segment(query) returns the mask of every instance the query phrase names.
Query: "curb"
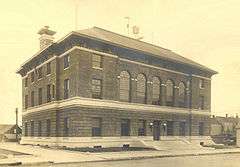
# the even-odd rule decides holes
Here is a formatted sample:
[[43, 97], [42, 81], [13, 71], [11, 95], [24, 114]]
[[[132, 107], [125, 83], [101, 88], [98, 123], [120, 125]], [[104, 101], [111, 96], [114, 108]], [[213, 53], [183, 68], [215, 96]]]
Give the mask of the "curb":
[[4, 163], [0, 163], [0, 166], [15, 166], [22, 165], [22, 162], [8, 162]]
[[70, 162], [57, 162], [51, 161], [33, 162], [12, 162], [0, 163], [0, 166], [10, 166], [27, 165], [34, 165], [51, 164], [74, 164], [89, 163], [100, 162], [117, 161], [135, 160], [147, 159], [160, 158], [176, 157], [180, 157], [197, 156], [202, 156], [213, 155], [230, 154], [239, 154], [240, 152], [240, 151], [234, 151], [236, 152], [228, 151], [226, 152], [220, 152], [210, 153], [212, 152], [204, 153], [195, 153], [177, 154], [173, 154], [159, 155], [147, 156], [131, 157], [117, 158], [113, 158], [98, 160], [88, 161]]

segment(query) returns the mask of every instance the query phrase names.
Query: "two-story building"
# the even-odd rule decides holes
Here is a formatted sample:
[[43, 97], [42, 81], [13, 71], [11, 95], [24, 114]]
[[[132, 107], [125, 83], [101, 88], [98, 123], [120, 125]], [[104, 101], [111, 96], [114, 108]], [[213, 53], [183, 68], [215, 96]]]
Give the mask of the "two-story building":
[[216, 72], [206, 67], [166, 49], [128, 37], [96, 27], [78, 31], [73, 31], [57, 42], [53, 42], [53, 36], [55, 32], [44, 26], [39, 32], [40, 36], [40, 46], [41, 50], [23, 64], [17, 72], [22, 76], [23, 120], [23, 132], [22, 143], [29, 144], [64, 145], [89, 146], [97, 143], [103, 145], [125, 142], [125, 141], [150, 139], [159, 140], [159, 136], [190, 136], [202, 139], [210, 134], [211, 85], [211, 78]]

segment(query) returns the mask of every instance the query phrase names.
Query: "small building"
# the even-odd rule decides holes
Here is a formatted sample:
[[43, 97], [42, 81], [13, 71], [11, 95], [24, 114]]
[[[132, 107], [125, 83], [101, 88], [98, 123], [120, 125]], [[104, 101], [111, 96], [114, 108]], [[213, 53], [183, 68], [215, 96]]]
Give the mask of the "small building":
[[56, 42], [52, 41], [55, 32], [44, 26], [39, 32], [40, 36], [40, 51], [24, 63], [17, 72], [22, 76], [23, 122], [23, 135], [21, 143], [26, 144], [65, 145], [88, 146], [95, 143], [104, 145], [136, 140], [159, 140], [159, 135], [174, 139], [178, 136], [183, 137], [192, 136], [197, 139], [204, 140], [210, 136], [211, 95], [211, 77], [217, 72], [175, 53], [170, 50], [144, 42], [96, 27], [72, 32]]
[[240, 147], [240, 124], [239, 122], [236, 128], [236, 143], [237, 147]]
[[236, 126], [238, 125], [239, 119], [238, 117], [228, 117], [226, 114], [226, 117], [214, 116], [211, 118], [211, 136], [222, 135], [235, 135], [236, 131]]
[[16, 141], [16, 132], [19, 134], [18, 137], [21, 133], [21, 129], [20, 127], [16, 128], [16, 125], [12, 124], [0, 124], [0, 141]]

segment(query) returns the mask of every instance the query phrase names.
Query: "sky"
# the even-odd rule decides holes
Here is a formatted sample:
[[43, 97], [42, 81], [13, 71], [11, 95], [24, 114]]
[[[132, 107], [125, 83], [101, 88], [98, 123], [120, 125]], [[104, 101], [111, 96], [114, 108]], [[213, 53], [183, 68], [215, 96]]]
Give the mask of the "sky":
[[96, 26], [128, 36], [126, 27], [127, 21], [124, 17], [130, 17], [130, 27], [137, 25], [140, 29], [140, 36], [143, 36], [143, 41], [149, 42], [171, 50], [195, 61], [217, 71], [220, 73], [212, 77], [212, 114], [217, 115], [224, 115], [227, 113], [230, 115], [240, 114], [240, 95], [239, 91], [240, 83], [240, 14], [239, 10], [240, 0], [229, 0], [225, 1], [213, 0], [133, 0], [44, 0], [26, 0], [16, 1], [10, 0], [6, 1], [0, 0], [1, 4], [0, 9], [0, 76], [1, 80], [0, 85], [0, 123], [15, 123], [15, 108], [18, 107], [21, 113], [22, 108], [21, 77], [15, 73], [19, 66], [39, 50], [39, 36], [37, 33], [39, 29], [46, 25], [57, 32], [55, 39], [59, 39], [71, 31], [78, 29], [91, 28], [89, 27]]

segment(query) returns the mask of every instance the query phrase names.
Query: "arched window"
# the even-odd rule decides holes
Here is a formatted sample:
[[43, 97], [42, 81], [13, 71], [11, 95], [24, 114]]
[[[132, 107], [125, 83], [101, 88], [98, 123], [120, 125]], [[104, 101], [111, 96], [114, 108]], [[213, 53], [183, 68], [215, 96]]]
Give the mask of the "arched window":
[[169, 106], [173, 106], [174, 94], [174, 85], [172, 81], [170, 80], [169, 79], [166, 83], [166, 105]]
[[161, 83], [158, 77], [153, 77], [152, 84], [152, 104], [156, 105], [160, 105], [160, 99], [161, 101], [160, 95], [161, 91], [160, 86]]
[[139, 102], [142, 103], [146, 103], [146, 78], [143, 74], [139, 74], [137, 77], [137, 97]]
[[124, 101], [129, 102], [130, 98], [130, 76], [128, 72], [126, 71], [122, 71], [120, 74], [120, 80], [119, 93], [119, 97], [121, 101]]
[[186, 105], [186, 97], [185, 84], [182, 82], [180, 82], [179, 87], [179, 95], [178, 99], [179, 107], [185, 107]]

